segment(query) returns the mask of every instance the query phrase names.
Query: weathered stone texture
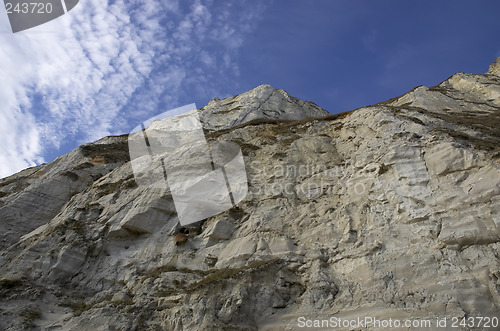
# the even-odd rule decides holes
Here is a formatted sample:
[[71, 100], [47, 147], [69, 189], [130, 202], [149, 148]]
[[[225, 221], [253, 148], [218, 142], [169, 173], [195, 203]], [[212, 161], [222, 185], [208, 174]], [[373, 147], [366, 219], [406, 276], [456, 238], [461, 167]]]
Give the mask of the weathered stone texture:
[[[380, 319], [429, 319], [471, 316], [498, 316], [500, 306], [500, 84], [497, 59], [486, 75], [457, 74], [435, 87], [419, 87], [395, 99], [347, 113], [329, 115], [314, 104], [296, 99], [267, 85], [225, 100], [214, 99], [200, 111], [209, 141], [222, 140], [237, 142], [243, 151], [249, 183], [249, 194], [237, 207], [207, 219], [200, 234], [190, 234], [186, 245], [176, 246], [173, 241], [179, 226], [169, 189], [147, 189], [135, 183], [127, 156], [126, 137], [112, 137], [84, 146], [50, 163], [25, 171], [0, 181], [0, 227], [4, 234], [1, 249], [1, 329], [19, 328], [17, 316], [25, 306], [36, 304], [42, 315], [33, 322], [43, 328], [69, 330], [153, 329], [180, 330], [295, 330], [300, 316], [315, 319], [373, 317]], [[153, 124], [161, 130], [162, 122]]]

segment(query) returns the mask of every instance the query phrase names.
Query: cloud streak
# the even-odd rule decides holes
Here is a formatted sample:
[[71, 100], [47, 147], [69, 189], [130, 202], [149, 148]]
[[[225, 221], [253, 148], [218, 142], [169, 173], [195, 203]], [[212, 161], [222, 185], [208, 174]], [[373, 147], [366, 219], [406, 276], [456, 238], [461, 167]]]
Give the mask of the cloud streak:
[[[47, 160], [62, 150], [111, 134], [124, 133], [146, 118], [184, 103], [194, 102], [194, 95], [205, 97], [225, 92], [217, 90], [222, 80], [234, 85], [238, 76], [237, 54], [245, 37], [254, 27], [264, 6], [254, 2], [243, 5], [247, 10], [231, 5], [216, 5], [210, 1], [195, 0], [191, 2], [142, 0], [138, 1], [114, 1], [84, 0], [68, 14], [47, 24], [20, 34], [0, 33], [0, 71], [3, 88], [0, 92], [0, 137], [3, 142], [0, 152], [0, 178]], [[0, 22], [0, 31], [8, 31], [7, 22]]]

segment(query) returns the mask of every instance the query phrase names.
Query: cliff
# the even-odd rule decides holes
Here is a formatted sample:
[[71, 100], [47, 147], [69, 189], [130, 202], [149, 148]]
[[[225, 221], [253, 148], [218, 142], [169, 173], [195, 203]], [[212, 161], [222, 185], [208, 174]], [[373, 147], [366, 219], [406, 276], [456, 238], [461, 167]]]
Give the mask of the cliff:
[[[400, 97], [345, 113], [331, 115], [311, 102], [304, 102], [267, 85], [225, 100], [215, 99], [198, 111], [208, 142], [231, 141], [241, 146], [249, 185], [247, 197], [235, 207], [207, 219], [198, 235], [191, 234], [184, 246], [173, 243], [179, 227], [171, 191], [136, 185], [130, 161], [126, 135], [105, 138], [82, 146], [48, 164], [41, 165], [0, 180], [0, 266], [0, 325], [1, 329], [38, 328], [56, 330], [135, 330], [154, 329], [179, 330], [291, 330], [300, 329], [300, 321], [329, 320], [333, 317], [348, 320], [370, 317], [382, 320], [435, 320], [468, 317], [499, 315], [500, 302], [500, 57], [483, 76], [459, 73], [431, 88], [420, 86]], [[162, 121], [152, 124], [161, 128]]]

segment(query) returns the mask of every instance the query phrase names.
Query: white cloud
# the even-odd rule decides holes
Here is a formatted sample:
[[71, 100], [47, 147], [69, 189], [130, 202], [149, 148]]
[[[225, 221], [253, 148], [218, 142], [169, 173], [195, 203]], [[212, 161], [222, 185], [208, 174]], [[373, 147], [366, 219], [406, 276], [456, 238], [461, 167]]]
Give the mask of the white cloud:
[[[235, 68], [237, 51], [262, 7], [249, 2], [247, 11], [235, 13], [226, 20], [219, 13], [222, 8], [196, 0], [186, 9], [181, 9], [179, 1], [151, 0], [109, 2], [100, 0], [85, 0], [66, 15], [46, 24], [19, 34], [5, 33], [9, 30], [6, 20], [0, 23], [0, 81], [2, 85], [0, 92], [0, 138], [3, 143], [0, 152], [0, 178], [43, 161], [47, 150], [60, 148], [61, 142], [73, 141], [75, 145], [111, 134], [123, 133], [146, 118], [166, 110], [158, 109], [159, 105], [178, 106], [178, 101], [192, 93], [214, 93], [218, 89], [212, 79]], [[228, 15], [228, 8], [221, 10]]]

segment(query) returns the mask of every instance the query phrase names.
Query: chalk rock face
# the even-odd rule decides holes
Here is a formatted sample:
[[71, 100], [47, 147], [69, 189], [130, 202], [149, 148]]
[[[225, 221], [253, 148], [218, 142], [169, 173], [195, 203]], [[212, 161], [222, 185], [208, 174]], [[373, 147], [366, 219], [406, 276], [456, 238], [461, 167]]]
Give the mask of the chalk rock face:
[[[300, 330], [309, 325], [335, 329], [334, 321], [364, 319], [426, 321], [428, 328], [437, 329], [437, 320], [468, 317], [499, 318], [500, 304], [500, 81], [497, 60], [485, 75], [457, 74], [433, 88], [420, 86], [399, 97], [347, 113], [329, 115], [314, 104], [296, 99], [265, 84], [237, 97], [213, 101], [199, 111], [209, 143], [228, 140], [241, 146], [249, 185], [247, 197], [235, 207], [207, 219], [200, 228], [190, 228], [187, 242], [176, 247], [173, 238], [181, 230], [170, 188], [151, 188], [136, 184], [128, 157], [127, 136], [109, 137], [81, 147], [51, 163], [26, 170], [0, 181], [1, 272], [0, 277], [0, 328], [15, 330], [29, 325], [43, 329], [76, 330], [139, 330], [150, 329], [183, 330]], [[363, 329], [378, 329], [373, 324]]]
[[217, 99], [211, 100], [208, 105], [204, 107], [200, 113], [201, 120], [204, 124], [204, 129], [216, 131], [233, 127], [249, 122], [258, 120], [262, 121], [279, 119], [284, 120], [297, 120], [307, 118], [319, 117], [328, 115], [328, 112], [322, 109], [312, 102], [308, 101], [303, 101], [291, 96], [283, 90], [278, 90], [269, 85], [262, 85], [250, 91], [234, 97], [221, 100]]
[[493, 63], [491, 64], [488, 72], [489, 74], [493, 74], [499, 76], [500, 76], [500, 58], [496, 58], [498, 59]]

